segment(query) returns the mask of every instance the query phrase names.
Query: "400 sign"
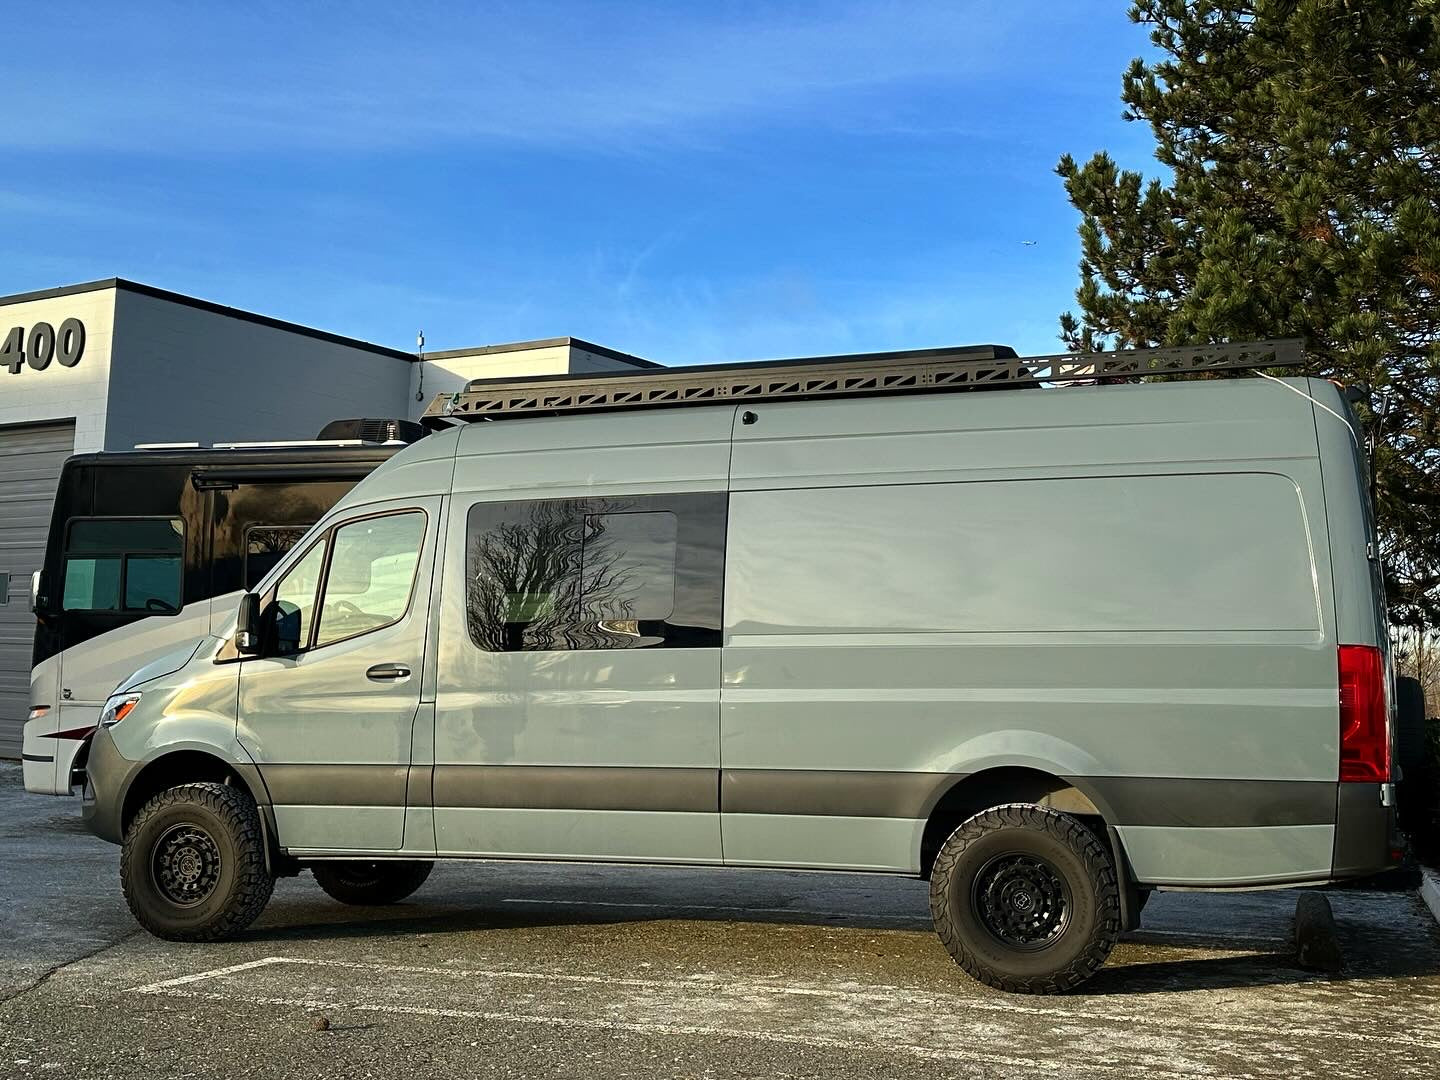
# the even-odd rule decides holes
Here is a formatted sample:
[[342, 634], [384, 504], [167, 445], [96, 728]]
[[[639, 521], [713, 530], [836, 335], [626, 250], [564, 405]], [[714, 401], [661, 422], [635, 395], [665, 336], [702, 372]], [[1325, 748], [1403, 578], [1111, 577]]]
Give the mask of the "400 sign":
[[20, 325], [11, 329], [0, 346], [0, 367], [6, 368], [11, 375], [21, 373], [25, 364], [38, 371], [44, 370], [55, 360], [65, 367], [74, 367], [80, 360], [85, 349], [86, 331], [83, 322], [75, 318], [66, 318], [57, 331], [50, 323], [38, 322], [28, 329]]

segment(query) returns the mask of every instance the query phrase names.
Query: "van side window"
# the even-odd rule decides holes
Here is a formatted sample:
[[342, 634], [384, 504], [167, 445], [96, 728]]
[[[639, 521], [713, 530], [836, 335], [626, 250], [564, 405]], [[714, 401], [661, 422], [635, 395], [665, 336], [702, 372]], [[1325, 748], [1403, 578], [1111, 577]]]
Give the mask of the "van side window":
[[417, 511], [359, 520], [339, 527], [334, 533], [315, 640], [316, 648], [397, 623], [408, 610], [425, 529], [425, 515]]
[[243, 583], [246, 590], [252, 590], [281, 559], [308, 531], [309, 525], [272, 526], [268, 525], [254, 525], [246, 528], [243, 576]]
[[485, 503], [473, 504], [467, 518], [466, 604], [469, 633], [474, 644], [485, 651], [557, 651], [651, 647], [719, 647], [726, 495], [705, 494]]
[[660, 622], [670, 617], [674, 607], [677, 521], [673, 511], [586, 514], [582, 552], [582, 589], [596, 619], [604, 623]]
[[63, 587], [63, 609], [73, 611], [139, 611], [154, 614], [176, 614], [182, 605], [183, 522], [178, 518], [94, 518], [72, 520], [67, 533]]

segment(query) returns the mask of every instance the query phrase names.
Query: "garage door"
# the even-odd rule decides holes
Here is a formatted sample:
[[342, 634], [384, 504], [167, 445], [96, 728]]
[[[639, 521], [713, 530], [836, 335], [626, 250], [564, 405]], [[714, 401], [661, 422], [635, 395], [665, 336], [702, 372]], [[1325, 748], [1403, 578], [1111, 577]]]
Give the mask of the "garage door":
[[[70, 422], [59, 424], [0, 427], [0, 579], [9, 575], [9, 601], [0, 605], [0, 758], [20, 758], [22, 726], [29, 707], [29, 682], [34, 620], [27, 607], [31, 572], [41, 566], [52, 505], [62, 464], [73, 451], [75, 426]], [[0, 580], [0, 593], [4, 591], [4, 580]]]

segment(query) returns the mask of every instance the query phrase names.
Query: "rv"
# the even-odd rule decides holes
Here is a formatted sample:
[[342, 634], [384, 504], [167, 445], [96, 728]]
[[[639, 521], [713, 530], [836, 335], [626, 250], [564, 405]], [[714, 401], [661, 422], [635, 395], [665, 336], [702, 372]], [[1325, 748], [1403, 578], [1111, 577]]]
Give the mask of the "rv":
[[371, 439], [337, 437], [360, 434], [351, 421], [327, 428], [328, 439], [289, 444], [171, 445], [73, 456], [62, 467], [42, 568], [32, 582], [31, 604], [36, 616], [30, 708], [22, 748], [24, 786], [33, 793], [69, 795], [81, 785], [90, 740], [106, 697], [130, 673], [185, 642], [209, 635], [233, 615], [237, 597], [257, 582], [328, 508], [404, 444], [374, 442], [374, 435], [420, 437], [416, 430], [369, 432]]
[[396, 454], [346, 493], [202, 638], [136, 672], [105, 702], [87, 765], [83, 813], [94, 833], [121, 846], [121, 884], [136, 920], [159, 937], [199, 942], [235, 935], [264, 908], [276, 877], [309, 869], [326, 892], [347, 903], [393, 903], [417, 890], [437, 859], [540, 859], [859, 871], [927, 878], [935, 929], [955, 961], [978, 980], [1015, 992], [1062, 992], [1092, 976], [1155, 888], [1222, 889], [1309, 885], [1372, 874], [1396, 863], [1393, 682], [1362, 439], [1341, 389], [1320, 378], [1237, 377], [1138, 381], [1137, 375], [1228, 374], [1305, 362], [1296, 343], [1270, 343], [1028, 359], [1000, 347], [474, 385], [430, 408], [436, 432]]

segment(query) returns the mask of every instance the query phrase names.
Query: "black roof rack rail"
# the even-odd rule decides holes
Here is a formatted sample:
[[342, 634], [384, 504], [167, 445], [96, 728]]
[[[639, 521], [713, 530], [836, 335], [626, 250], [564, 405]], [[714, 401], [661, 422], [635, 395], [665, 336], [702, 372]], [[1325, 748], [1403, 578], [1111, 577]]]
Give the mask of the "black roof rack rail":
[[992, 345], [662, 369], [639, 373], [628, 371], [471, 381], [462, 392], [436, 395], [420, 420], [432, 429], [452, 422], [745, 401], [803, 400], [925, 392], [1033, 387], [1048, 384], [1124, 380], [1138, 377], [1304, 366], [1303, 344], [1298, 338], [1221, 344], [1020, 357], [1008, 346]]

